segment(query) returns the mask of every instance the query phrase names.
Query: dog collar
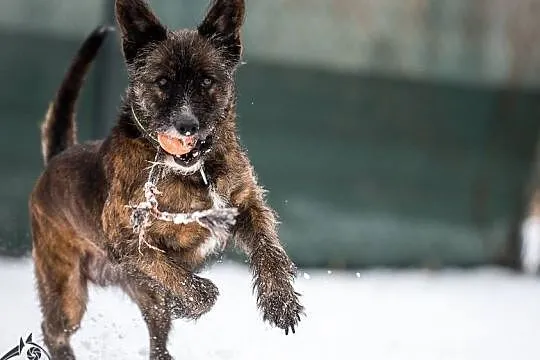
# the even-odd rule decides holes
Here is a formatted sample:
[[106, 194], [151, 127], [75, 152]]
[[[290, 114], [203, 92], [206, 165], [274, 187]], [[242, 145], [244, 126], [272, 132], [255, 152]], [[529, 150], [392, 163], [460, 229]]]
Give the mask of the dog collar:
[[133, 106], [130, 106], [131, 110], [134, 120], [134, 122], [136, 126], [143, 135], [145, 137], [154, 145], [158, 147], [160, 147], [160, 145], [157, 139], [153, 136], [152, 136], [150, 132], [146, 130], [142, 124], [139, 120], [133, 108]]
[[[133, 106], [130, 106], [131, 110], [134, 120], [135, 124], [139, 130], [143, 135], [145, 137], [154, 145], [159, 149], [161, 148], [159, 142], [156, 138], [152, 136], [150, 132], [146, 130], [142, 124], [137, 117], [133, 108]], [[209, 183], [208, 178], [204, 170], [204, 166], [202, 164], [199, 170], [199, 171], [203, 181], [206, 186], [209, 186]]]

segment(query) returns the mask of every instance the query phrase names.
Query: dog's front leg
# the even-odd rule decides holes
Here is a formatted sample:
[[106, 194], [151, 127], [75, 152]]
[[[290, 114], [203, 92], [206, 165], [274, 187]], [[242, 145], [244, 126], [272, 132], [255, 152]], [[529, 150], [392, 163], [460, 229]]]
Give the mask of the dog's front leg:
[[123, 266], [128, 276], [137, 281], [141, 281], [145, 277], [152, 280], [156, 287], [155, 291], [163, 291], [167, 294], [168, 302], [171, 311], [171, 315], [175, 318], [183, 318], [196, 319], [210, 310], [214, 304], [219, 294], [217, 287], [209, 280], [198, 276], [173, 261], [164, 254], [154, 251], [147, 251], [144, 255], [133, 258], [125, 263]]
[[240, 195], [235, 205], [239, 208], [240, 212], [235, 226], [234, 233], [250, 260], [254, 278], [254, 285], [257, 291], [257, 303], [263, 314], [263, 319], [284, 330], [287, 335], [290, 328], [294, 332], [303, 310], [298, 298], [299, 294], [293, 289], [293, 283], [295, 272], [295, 266], [289, 258], [280, 243], [276, 231], [277, 223], [274, 213], [266, 204], [263, 198], [262, 190], [253, 184], [246, 197]]
[[[210, 280], [202, 278], [194, 274], [165, 253], [143, 246], [141, 254], [138, 239], [131, 232], [130, 210], [124, 205], [130, 201], [118, 196], [110, 195], [102, 214], [103, 232], [103, 238], [107, 240], [105, 246], [112, 262], [121, 266], [122, 273], [126, 275], [126, 280], [136, 286], [138, 281], [149, 279], [149, 283], [167, 293], [172, 309], [172, 316], [176, 318], [181, 317], [195, 319], [199, 317], [210, 310], [215, 302], [219, 293], [217, 288]], [[114, 183], [110, 194], [123, 194], [119, 189], [125, 187], [120, 183]], [[138, 280], [139, 276], [144, 279]], [[109, 219], [120, 219], [115, 221]]]

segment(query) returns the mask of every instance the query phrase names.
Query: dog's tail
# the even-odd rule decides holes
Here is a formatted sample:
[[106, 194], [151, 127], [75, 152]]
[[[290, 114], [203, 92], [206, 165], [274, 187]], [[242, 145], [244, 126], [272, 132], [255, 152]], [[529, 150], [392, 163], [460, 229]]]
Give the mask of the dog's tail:
[[46, 116], [41, 128], [42, 152], [45, 164], [53, 157], [66, 149], [76, 143], [75, 107], [80, 91], [85, 79], [90, 66], [95, 58], [106, 36], [113, 28], [106, 26], [100, 26], [93, 31], [85, 40], [79, 49], [73, 61], [66, 74], [53, 102], [50, 103]]

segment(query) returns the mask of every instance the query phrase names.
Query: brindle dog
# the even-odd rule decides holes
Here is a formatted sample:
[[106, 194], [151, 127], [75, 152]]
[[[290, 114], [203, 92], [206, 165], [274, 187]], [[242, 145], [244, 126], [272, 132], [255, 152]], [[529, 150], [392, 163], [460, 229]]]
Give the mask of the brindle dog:
[[[69, 339], [80, 325], [87, 303], [87, 287], [89, 282], [103, 286], [114, 285], [121, 287], [139, 307], [150, 332], [150, 359], [172, 359], [166, 348], [172, 318], [197, 319], [212, 308], [219, 291], [212, 282], [195, 274], [211, 253], [219, 250], [222, 239], [212, 237], [208, 229], [197, 223], [179, 224], [155, 220], [147, 230], [147, 242], [161, 251], [143, 245], [141, 249], [131, 221], [131, 209], [125, 205], [145, 201], [143, 188], [148, 178], [148, 166], [160, 152], [159, 166], [163, 171], [156, 185], [162, 193], [158, 198], [160, 211], [185, 213], [217, 207], [235, 207], [238, 211], [236, 223], [228, 228], [227, 237], [233, 237], [249, 258], [253, 272], [258, 304], [264, 319], [288, 333], [295, 328], [303, 311], [293, 286], [295, 267], [279, 243], [274, 212], [265, 202], [263, 189], [258, 185], [252, 166], [238, 140], [235, 121], [236, 113], [235, 72], [241, 60], [242, 47], [240, 32], [244, 17], [244, 0], [214, 0], [199, 28], [171, 31], [165, 28], [143, 0], [117, 0], [115, 6], [129, 82], [116, 125], [104, 141], [76, 144], [75, 104], [86, 73], [107, 33], [107, 28], [96, 29], [82, 45], [48, 111], [42, 130], [43, 154], [46, 166], [31, 195], [30, 202], [35, 269], [43, 317], [42, 327], [45, 341], [53, 359], [75, 359]], [[181, 155], [168, 153], [155, 144], [154, 138], [161, 135], [185, 145], [188, 139], [190, 152]]]

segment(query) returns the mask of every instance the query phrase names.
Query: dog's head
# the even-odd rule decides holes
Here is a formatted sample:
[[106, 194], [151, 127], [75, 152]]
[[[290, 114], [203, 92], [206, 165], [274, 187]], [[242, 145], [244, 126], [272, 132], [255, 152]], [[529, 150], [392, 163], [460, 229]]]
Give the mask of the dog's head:
[[167, 154], [165, 162], [172, 168], [184, 173], [189, 173], [198, 170], [220, 131], [235, 100], [234, 87], [234, 71], [240, 62], [242, 49], [240, 31], [244, 16], [244, 0], [214, 0], [205, 18], [197, 29], [168, 30], [158, 19], [143, 0], [116, 0], [116, 16], [121, 33], [123, 50], [129, 77], [128, 100], [132, 109], [134, 121], [139, 121], [147, 131], [155, 137]]

